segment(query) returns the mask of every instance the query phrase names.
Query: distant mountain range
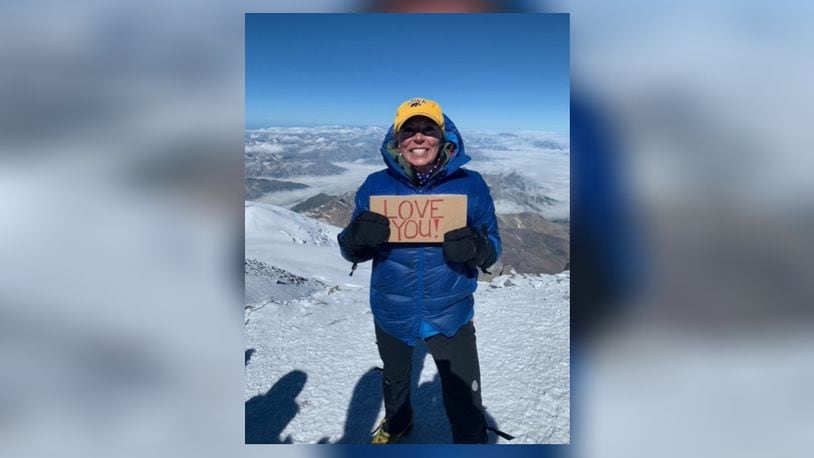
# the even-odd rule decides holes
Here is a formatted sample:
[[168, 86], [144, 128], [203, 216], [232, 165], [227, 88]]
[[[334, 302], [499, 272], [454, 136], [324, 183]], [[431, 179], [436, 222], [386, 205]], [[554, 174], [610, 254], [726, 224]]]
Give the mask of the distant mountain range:
[[545, 189], [541, 186], [531, 182], [515, 172], [507, 174], [482, 174], [489, 187], [498, 212], [526, 212], [541, 213], [559, 201], [546, 195]]
[[293, 182], [280, 180], [260, 178], [245, 178], [245, 200], [255, 200], [270, 192], [276, 192], [308, 188], [309, 186], [304, 184]]
[[245, 159], [246, 175], [247, 178], [287, 178], [297, 176], [321, 176], [339, 174], [347, 170], [328, 161], [302, 157], [294, 158], [279, 156], [268, 156], [262, 157], [247, 155]]
[[[354, 162], [372, 164], [381, 164], [381, 158], [378, 152], [387, 129], [379, 127], [349, 127], [328, 126], [309, 128], [285, 128], [281, 127], [251, 130], [245, 132], [245, 154], [246, 178], [287, 178], [295, 176], [323, 176], [341, 173], [344, 169], [333, 164], [339, 162]], [[569, 146], [564, 142], [543, 134], [488, 133], [465, 130], [462, 134], [468, 154], [476, 161], [491, 161], [489, 152], [536, 151], [560, 154], [569, 150]]]
[[[566, 269], [570, 259], [570, 224], [568, 220], [568, 174], [569, 145], [558, 137], [532, 133], [498, 133], [466, 132], [464, 136], [467, 150], [479, 167], [495, 202], [504, 249], [500, 262], [492, 268], [493, 276], [513, 270], [519, 273], [559, 273]], [[348, 170], [334, 163], [382, 165], [378, 152], [385, 129], [378, 127], [333, 127], [315, 128], [272, 128], [247, 131], [245, 155], [246, 171], [246, 200], [252, 201], [276, 192], [303, 189], [309, 186], [285, 178], [304, 176], [319, 176], [321, 183], [336, 183], [336, 177], [343, 176], [342, 186], [333, 186], [329, 189], [354, 188], [340, 195], [317, 191], [329, 188], [313, 183], [312, 196], [295, 204], [286, 203], [292, 211], [340, 228], [347, 226], [355, 206], [354, 200], [357, 184]], [[546, 219], [543, 215], [556, 215], [557, 220]], [[527, 173], [534, 170], [543, 170], [549, 173]]]
[[245, 141], [245, 157], [246, 177], [255, 178], [287, 178], [295, 176], [323, 176], [343, 173], [345, 169], [334, 164], [336, 162], [363, 162], [375, 163], [381, 160], [377, 153], [386, 130], [376, 127], [357, 128], [333, 127], [321, 128], [272, 128], [247, 131]]
[[568, 146], [561, 142], [551, 138], [540, 138], [536, 136], [529, 136], [510, 133], [487, 134], [475, 132], [464, 132], [465, 144], [467, 148], [487, 149], [497, 151], [506, 151], [529, 146], [534, 148], [560, 151], [567, 150]]

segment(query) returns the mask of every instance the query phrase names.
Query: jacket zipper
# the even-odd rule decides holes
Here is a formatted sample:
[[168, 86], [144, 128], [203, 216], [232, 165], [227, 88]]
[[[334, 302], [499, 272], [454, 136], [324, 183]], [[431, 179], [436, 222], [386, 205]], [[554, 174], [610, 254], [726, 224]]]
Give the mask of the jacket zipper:
[[418, 276], [417, 293], [416, 308], [417, 324], [414, 331], [417, 338], [420, 338], [420, 331], [423, 320], [423, 301], [424, 279], [424, 247], [420, 247], [418, 254]]

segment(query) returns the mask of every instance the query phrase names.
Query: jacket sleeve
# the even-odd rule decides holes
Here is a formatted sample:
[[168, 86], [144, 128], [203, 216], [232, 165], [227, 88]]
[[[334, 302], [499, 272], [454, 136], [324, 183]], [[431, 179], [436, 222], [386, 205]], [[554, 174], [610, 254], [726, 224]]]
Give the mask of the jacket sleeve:
[[348, 261], [356, 263], [366, 261], [373, 258], [376, 253], [372, 250], [364, 250], [360, 252], [352, 249], [345, 238], [351, 223], [362, 211], [369, 210], [370, 187], [369, 183], [370, 179], [369, 176], [358, 190], [355, 196], [355, 207], [348, 226], [344, 230], [339, 233], [337, 237], [342, 257]]
[[488, 186], [480, 174], [476, 172], [470, 172], [475, 175], [474, 196], [472, 196], [476, 201], [473, 214], [469, 225], [481, 232], [485, 228], [488, 240], [492, 245], [494, 249], [494, 257], [486, 261], [484, 267], [488, 267], [495, 263], [500, 257], [502, 253], [502, 241], [500, 236], [494, 203]]

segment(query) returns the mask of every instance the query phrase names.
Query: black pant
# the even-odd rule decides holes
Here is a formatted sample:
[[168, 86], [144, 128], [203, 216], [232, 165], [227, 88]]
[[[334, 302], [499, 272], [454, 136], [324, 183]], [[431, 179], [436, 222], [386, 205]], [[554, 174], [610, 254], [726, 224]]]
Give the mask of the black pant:
[[[470, 321], [459, 329], [453, 337], [447, 337], [442, 334], [435, 335], [424, 341], [436, 364], [442, 384], [443, 399], [446, 413], [451, 425], [454, 443], [486, 443], [487, 438], [485, 417], [483, 411], [480, 384], [481, 385], [474, 324]], [[413, 348], [385, 332], [377, 325], [375, 329], [379, 353], [383, 363], [383, 390], [388, 432], [399, 432], [404, 430], [412, 419], [412, 408], [410, 400], [410, 391]]]

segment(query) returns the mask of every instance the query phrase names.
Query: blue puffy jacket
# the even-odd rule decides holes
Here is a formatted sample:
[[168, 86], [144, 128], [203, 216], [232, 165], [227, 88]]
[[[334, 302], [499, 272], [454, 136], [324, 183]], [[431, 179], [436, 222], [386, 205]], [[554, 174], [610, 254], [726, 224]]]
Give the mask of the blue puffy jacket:
[[[370, 292], [370, 302], [375, 321], [383, 330], [410, 345], [414, 345], [419, 335], [422, 319], [446, 336], [452, 336], [471, 316], [474, 302], [473, 294], [477, 287], [477, 269], [464, 264], [446, 262], [441, 244], [398, 244], [384, 243], [373, 258]], [[388, 169], [370, 174], [356, 193], [353, 219], [361, 212], [369, 209], [369, 197], [376, 195], [467, 194], [467, 225], [479, 229], [485, 227], [496, 254], [495, 260], [501, 255], [502, 248], [494, 206], [488, 187], [479, 173], [461, 167], [472, 159], [467, 155], [460, 134], [452, 121], [445, 116], [443, 155], [447, 157], [444, 167], [421, 188], [412, 177], [409, 166], [399, 165], [392, 125], [385, 138], [380, 151]], [[343, 245], [344, 231], [339, 236], [343, 258], [354, 261]]]

